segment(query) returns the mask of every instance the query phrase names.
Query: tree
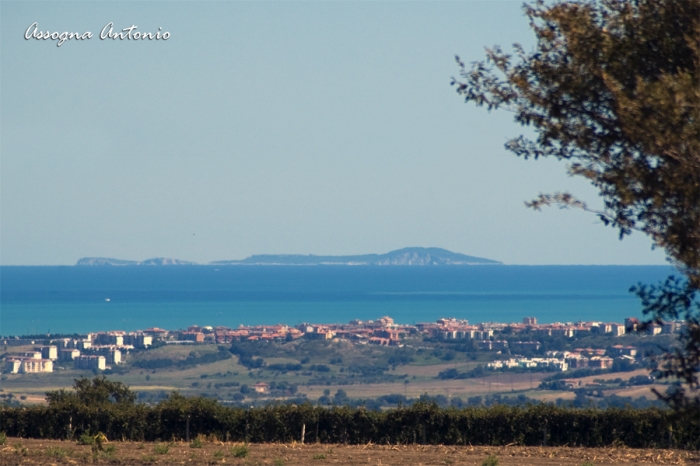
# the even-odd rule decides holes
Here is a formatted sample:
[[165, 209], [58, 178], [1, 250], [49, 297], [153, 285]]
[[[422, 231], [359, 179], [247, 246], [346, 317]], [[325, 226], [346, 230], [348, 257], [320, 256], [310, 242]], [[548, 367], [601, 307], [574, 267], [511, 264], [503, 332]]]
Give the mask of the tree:
[[487, 50], [486, 59], [468, 66], [457, 56], [461, 76], [451, 82], [466, 101], [489, 109], [507, 109], [515, 113], [515, 121], [532, 128], [538, 136], [533, 141], [521, 136], [509, 141], [505, 148], [524, 158], [554, 157], [566, 161], [569, 175], [585, 177], [598, 189], [605, 207], [596, 211], [569, 193], [542, 194], [527, 205], [536, 209], [549, 205], [578, 208], [595, 213], [604, 223], [617, 229], [621, 239], [635, 230], [648, 235], [678, 269], [683, 278], [671, 277], [660, 285], [638, 285], [631, 290], [639, 296], [649, 324], [684, 317], [686, 325], [680, 334], [678, 346], [667, 351], [660, 367], [660, 375], [682, 381], [680, 390], [661, 396], [678, 409], [700, 409], [700, 305], [698, 301], [700, 286], [700, 75], [700, 0], [578, 0], [550, 2], [538, 1], [523, 8], [538, 42], [531, 53], [514, 44], [515, 56], [504, 53], [498, 46]]
[[99, 406], [111, 403], [126, 404], [134, 404], [136, 400], [136, 394], [129, 389], [129, 387], [120, 382], [115, 382], [108, 380], [104, 375], [90, 379], [86, 378], [74, 379], [74, 392], [67, 391], [63, 389], [52, 391], [46, 393], [46, 398], [49, 405], [70, 404], [78, 404], [90, 406]]

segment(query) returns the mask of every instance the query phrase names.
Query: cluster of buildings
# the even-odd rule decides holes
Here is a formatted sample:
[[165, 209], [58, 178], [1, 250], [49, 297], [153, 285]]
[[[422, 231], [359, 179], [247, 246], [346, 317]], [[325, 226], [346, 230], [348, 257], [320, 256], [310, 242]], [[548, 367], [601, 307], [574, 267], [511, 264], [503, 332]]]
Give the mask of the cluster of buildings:
[[546, 358], [512, 358], [505, 360], [499, 360], [487, 364], [487, 367], [493, 369], [533, 368], [545, 370], [549, 369], [559, 371], [564, 371], [568, 370], [568, 365], [566, 361], [561, 359], [548, 357]]
[[[434, 323], [424, 324], [416, 324], [420, 331], [432, 337], [446, 339], [487, 339], [492, 337], [495, 332], [507, 334], [515, 334], [528, 332], [537, 337], [565, 337], [569, 338], [585, 336], [595, 334], [610, 336], [621, 336], [639, 329], [641, 324], [637, 318], [626, 318], [624, 323], [591, 321], [589, 322], [538, 324], [536, 317], [525, 317], [521, 323], [505, 323], [489, 322], [476, 325], [469, 325], [468, 321], [452, 319], [440, 319]], [[685, 321], [669, 321], [661, 325], [653, 324], [646, 329], [647, 333], [653, 335], [679, 333], [685, 325]]]
[[[145, 348], [152, 345], [152, 336], [139, 332], [128, 333], [119, 331], [91, 333], [82, 339], [64, 338], [52, 340], [53, 344], [39, 347], [32, 351], [15, 354], [5, 357], [5, 373], [21, 373], [53, 372], [55, 363], [72, 363], [76, 369], [97, 370], [105, 370], [108, 366], [121, 364], [123, 360], [122, 355], [135, 348]], [[4, 345], [10, 345], [20, 340], [3, 340]], [[34, 341], [28, 342], [33, 345]]]
[[6, 358], [5, 363], [5, 372], [12, 373], [26, 373], [49, 372], [53, 372], [53, 364], [57, 357], [56, 346], [44, 346], [32, 351], [24, 352]]
[[[64, 338], [53, 340], [52, 345], [40, 347], [31, 352], [11, 355], [5, 358], [5, 371], [11, 373], [52, 372], [56, 361], [73, 363], [76, 368], [104, 370], [109, 366], [122, 364], [124, 355], [135, 348], [147, 348], [157, 341], [169, 344], [189, 344], [204, 343], [229, 344], [235, 341], [291, 341], [301, 338], [321, 340], [343, 339], [362, 344], [385, 346], [401, 346], [403, 338], [412, 335], [442, 340], [471, 340], [476, 349], [517, 353], [540, 351], [541, 343], [534, 338], [559, 337], [570, 338], [594, 334], [616, 337], [639, 329], [641, 324], [637, 318], [627, 318], [624, 323], [590, 322], [538, 324], [536, 317], [526, 317], [519, 323], [504, 323], [490, 322], [472, 325], [466, 320], [443, 318], [431, 323], [418, 323], [414, 325], [397, 325], [391, 317], [386, 316], [375, 320], [353, 320], [346, 324], [302, 324], [295, 327], [280, 324], [276, 325], [240, 326], [235, 329], [222, 326], [191, 326], [186, 329], [171, 331], [155, 327], [135, 332], [115, 331], [92, 333], [81, 339]], [[608, 350], [578, 350], [564, 354], [549, 355], [544, 358], [513, 358], [492, 363], [492, 368], [517, 367], [543, 367], [561, 370], [583, 367], [611, 367], [613, 357], [634, 358], [637, 349], [617, 345]], [[679, 333], [686, 324], [682, 321], [672, 321], [647, 327], [646, 331], [651, 335]], [[7, 339], [3, 343], [10, 346], [30, 344], [25, 340]], [[528, 335], [521, 341], [505, 340], [504, 335], [516, 335], [521, 333]]]
[[152, 328], [141, 331], [146, 334], [152, 335], [154, 340], [161, 340], [169, 344], [205, 343], [228, 344], [234, 341], [290, 341], [302, 338], [317, 340], [326, 340], [337, 338], [352, 340], [362, 343], [391, 346], [399, 345], [401, 339], [410, 333], [419, 333], [415, 326], [396, 325], [391, 317], [383, 317], [379, 319], [366, 321], [354, 320], [346, 324], [302, 324], [295, 327], [282, 324], [274, 325], [241, 326], [236, 329], [220, 326], [215, 327], [207, 326], [200, 327], [195, 325], [183, 330], [169, 331], [157, 328]]
[[[156, 340], [161, 340], [171, 344], [204, 343], [229, 344], [234, 341], [290, 341], [302, 338], [317, 340], [344, 339], [363, 344], [386, 346], [400, 346], [407, 335], [419, 335], [440, 340], [472, 340], [477, 348], [482, 350], [536, 351], [541, 348], [541, 343], [533, 339], [507, 342], [502, 336], [526, 333], [529, 338], [562, 337], [571, 338], [595, 334], [615, 337], [636, 330], [640, 324], [637, 318], [627, 318], [624, 323], [589, 322], [538, 324], [536, 317], [525, 317], [521, 323], [504, 323], [490, 322], [472, 325], [466, 320], [443, 318], [431, 323], [418, 323], [414, 325], [397, 325], [391, 317], [386, 316], [375, 320], [353, 320], [345, 324], [302, 324], [295, 327], [281, 324], [275, 325], [240, 326], [235, 329], [222, 326], [191, 326], [184, 330], [170, 331], [158, 328], [152, 328], [141, 331]], [[649, 334], [678, 333], [684, 324], [681, 320], [648, 327]]]
[[528, 368], [549, 369], [560, 371], [567, 371], [568, 369], [591, 368], [607, 369], [613, 366], [614, 358], [631, 361], [635, 361], [638, 351], [634, 346], [615, 345], [607, 349], [578, 348], [572, 351], [547, 351], [545, 358], [533, 358], [515, 357], [505, 360], [498, 360], [488, 364], [487, 367], [494, 369]]

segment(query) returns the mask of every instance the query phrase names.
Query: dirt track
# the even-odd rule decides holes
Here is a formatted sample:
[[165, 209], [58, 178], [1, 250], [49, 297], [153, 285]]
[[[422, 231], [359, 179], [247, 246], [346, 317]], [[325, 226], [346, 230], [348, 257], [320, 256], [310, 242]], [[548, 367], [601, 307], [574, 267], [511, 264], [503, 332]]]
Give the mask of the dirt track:
[[248, 446], [248, 455], [244, 458], [234, 456], [234, 451], [240, 444], [216, 442], [205, 442], [201, 448], [193, 448], [185, 443], [160, 444], [125, 442], [110, 442], [106, 449], [115, 448], [112, 453], [99, 452], [95, 455], [90, 446], [79, 445], [74, 442], [8, 438], [7, 443], [0, 448], [0, 462], [3, 466], [18, 465], [73, 465], [92, 464], [115, 465], [213, 465], [217, 464], [290, 466], [331, 464], [342, 465], [457, 465], [480, 466], [489, 455], [497, 455], [499, 466], [530, 465], [553, 465], [580, 466], [588, 462], [593, 465], [700, 464], [700, 453], [671, 450], [645, 450], [610, 448], [598, 449], [556, 447], [515, 447], [388, 446], [372, 445], [354, 446], [338, 445], [253, 444]]

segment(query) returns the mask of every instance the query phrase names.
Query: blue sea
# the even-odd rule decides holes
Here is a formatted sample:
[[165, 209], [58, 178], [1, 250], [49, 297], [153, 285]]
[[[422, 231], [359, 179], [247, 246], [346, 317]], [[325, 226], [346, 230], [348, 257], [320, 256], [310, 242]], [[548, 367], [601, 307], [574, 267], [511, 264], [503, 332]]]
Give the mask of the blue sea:
[[498, 266], [429, 266], [425, 267], [377, 266], [178, 266], [79, 267], [75, 266], [0, 267], [0, 334], [5, 336], [46, 333], [80, 333], [109, 330], [135, 330], [155, 326], [168, 329], [183, 328], [193, 324], [234, 327], [255, 324], [343, 323], [355, 319], [367, 320], [389, 315], [399, 324], [432, 321], [442, 317], [454, 317], [475, 323], [491, 321], [508, 322], [521, 321], [524, 316], [535, 316], [543, 323], [598, 320], [622, 322], [626, 316], [641, 316], [640, 301], [627, 290], [637, 282], [656, 283], [674, 272], [670, 266]]

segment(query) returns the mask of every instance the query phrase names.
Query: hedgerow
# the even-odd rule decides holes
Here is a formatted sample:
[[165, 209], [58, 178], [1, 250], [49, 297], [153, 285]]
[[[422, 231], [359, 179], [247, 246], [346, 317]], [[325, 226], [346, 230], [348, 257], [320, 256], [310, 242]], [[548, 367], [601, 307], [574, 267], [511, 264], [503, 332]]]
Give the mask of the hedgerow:
[[457, 408], [440, 408], [435, 404], [420, 402], [408, 407], [384, 411], [372, 411], [361, 408], [313, 406], [309, 404], [295, 405], [275, 405], [250, 409], [226, 407], [210, 399], [198, 397], [188, 398], [175, 393], [155, 406], [132, 403], [102, 403], [95, 405], [67, 402], [44, 406], [2, 408], [0, 412], [0, 430], [13, 437], [63, 439], [75, 439], [84, 434], [102, 432], [110, 439], [138, 441], [166, 441], [201, 435], [215, 436], [223, 440], [247, 442], [299, 442], [304, 428], [306, 442], [363, 444], [368, 443], [474, 445], [539, 445], [599, 447], [614, 445], [635, 448], [700, 448], [700, 423], [699, 419], [677, 418], [672, 411], [659, 409], [581, 409], [542, 405], [523, 407], [504, 406]]

